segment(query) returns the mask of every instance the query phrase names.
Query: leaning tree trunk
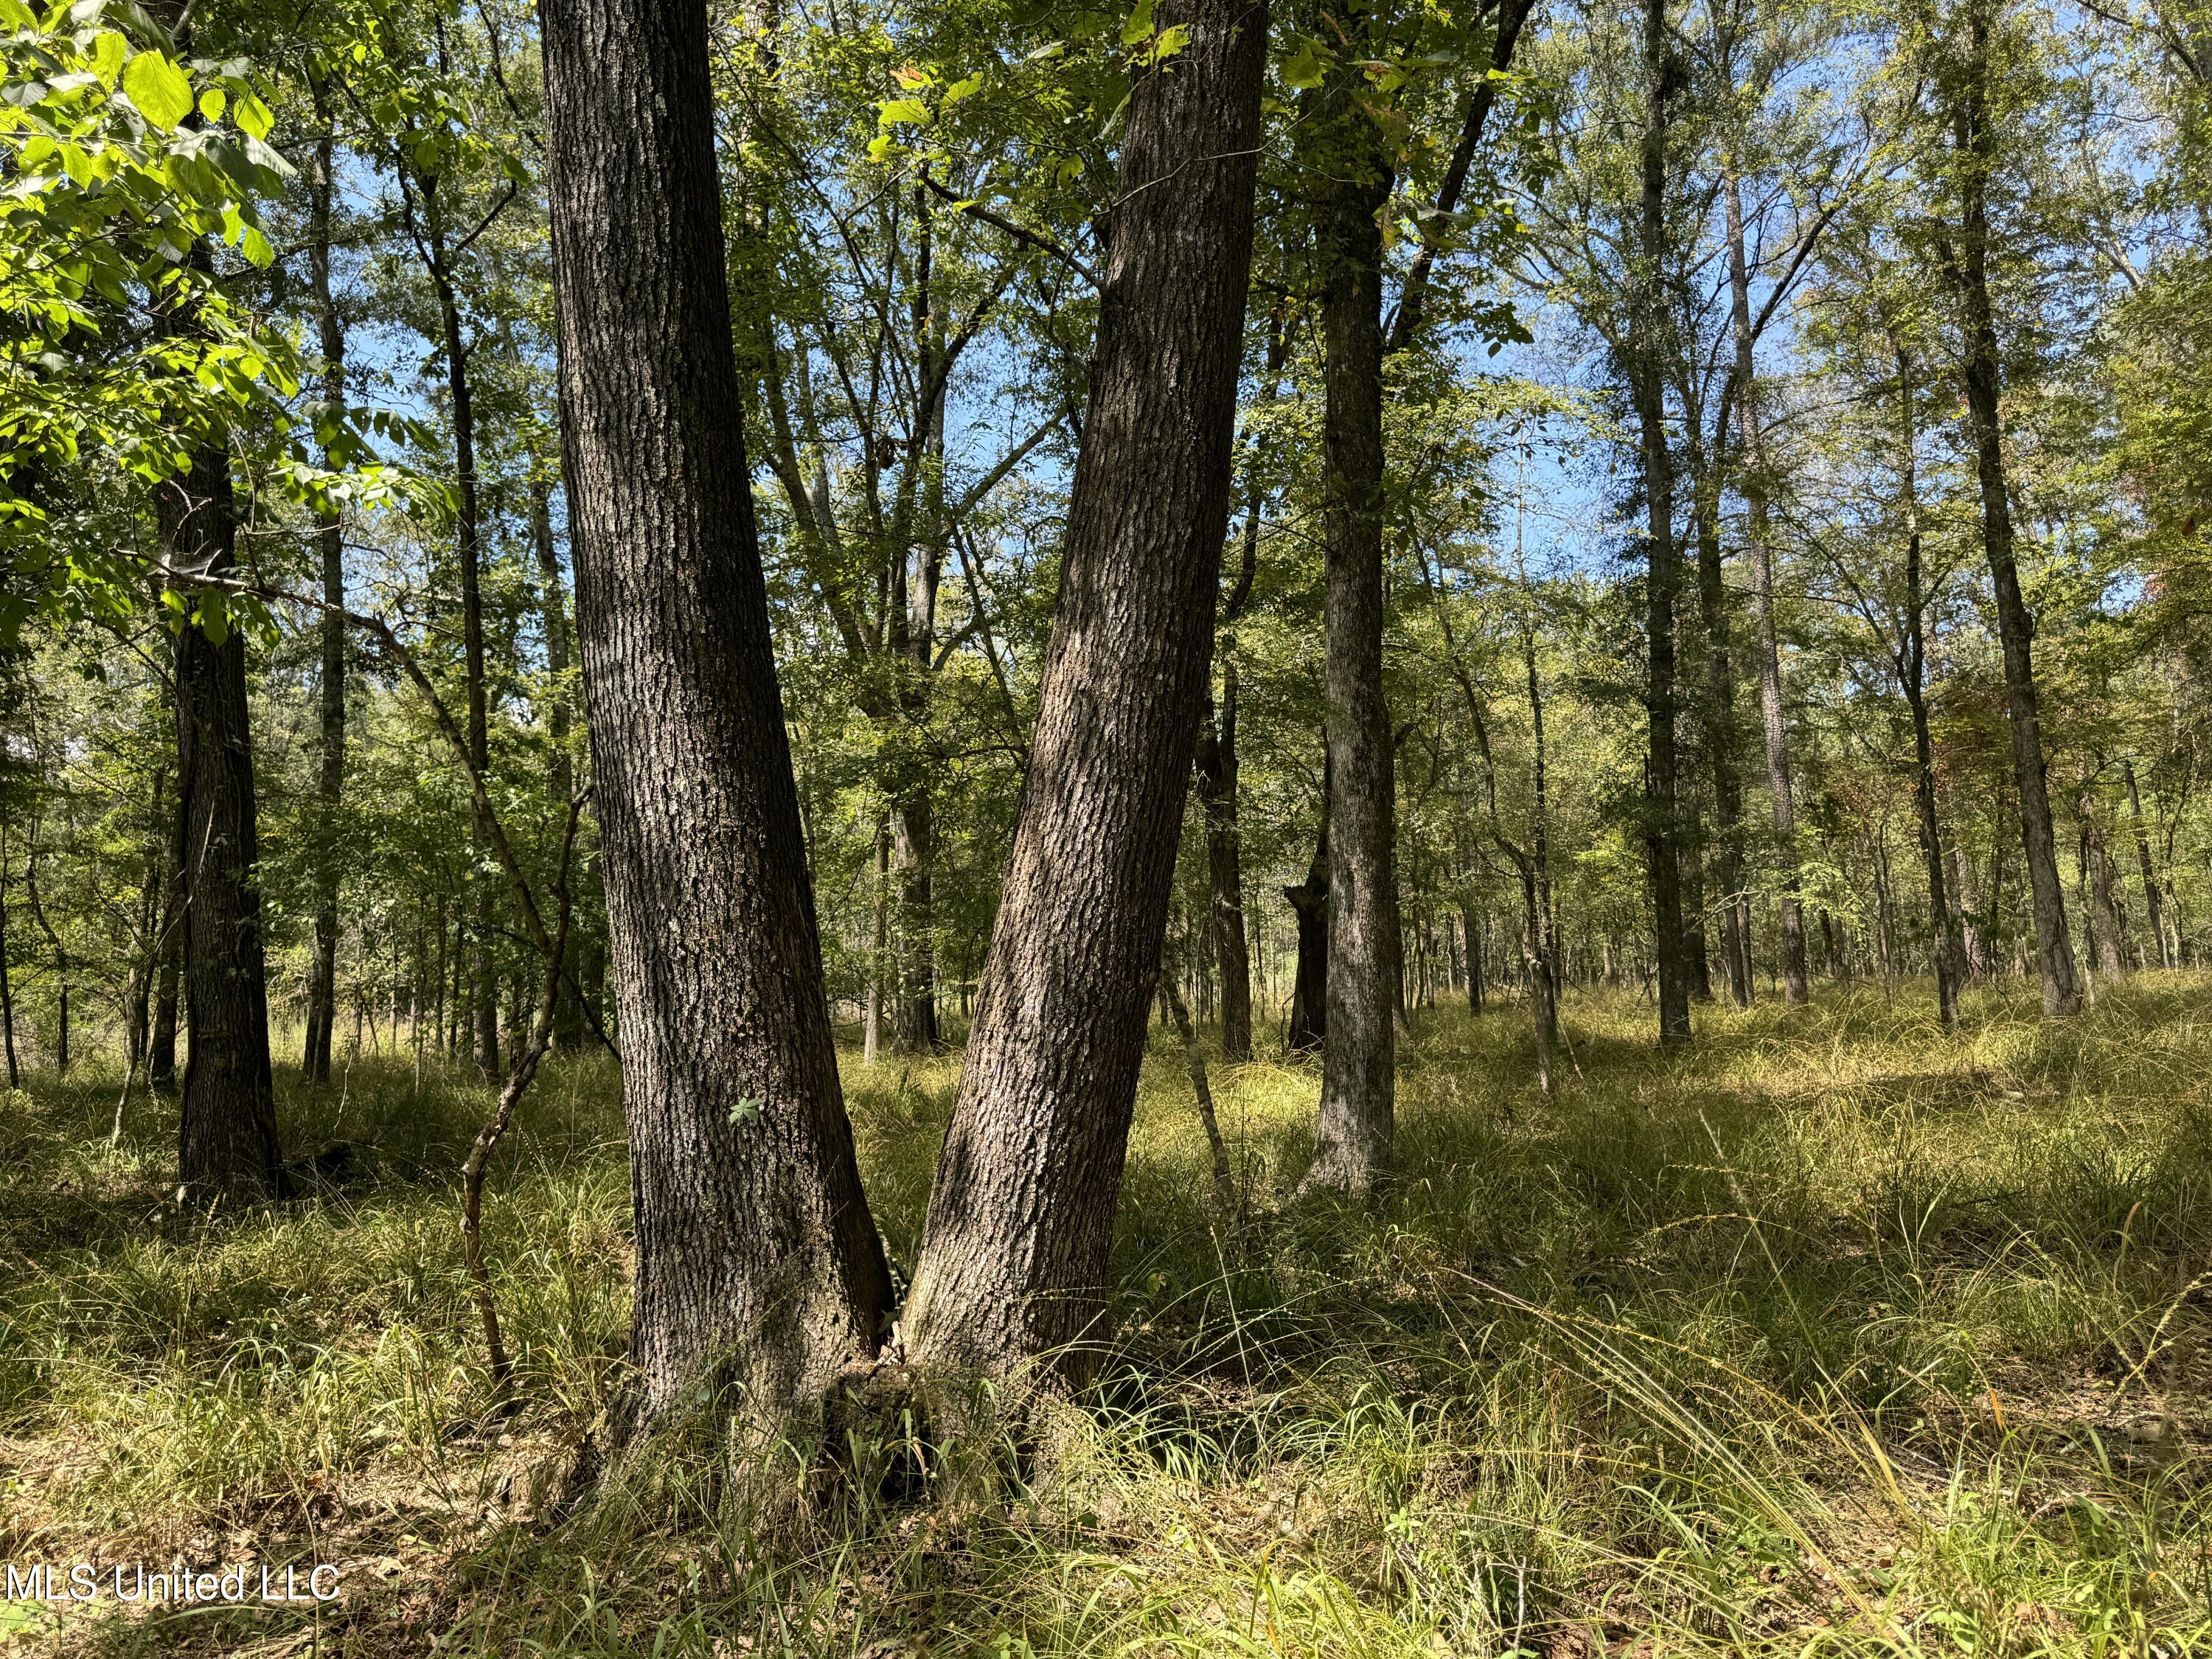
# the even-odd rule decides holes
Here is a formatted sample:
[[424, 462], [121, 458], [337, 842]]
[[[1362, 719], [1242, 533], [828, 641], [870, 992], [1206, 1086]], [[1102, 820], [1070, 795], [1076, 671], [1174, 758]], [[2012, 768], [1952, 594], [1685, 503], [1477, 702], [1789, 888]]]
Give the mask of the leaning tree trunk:
[[1325, 399], [1323, 502], [1326, 736], [1332, 767], [1326, 1042], [1312, 1162], [1301, 1189], [1366, 1194], [1387, 1181], [1393, 1162], [1396, 1014], [1401, 971], [1395, 861], [1395, 763], [1383, 679], [1385, 483], [1382, 434], [1382, 209], [1394, 186], [1394, 164], [1383, 133], [1358, 97], [1358, 70], [1346, 64], [1306, 99], [1297, 131], [1315, 211]]
[[1723, 191], [1738, 392], [1736, 404], [1743, 455], [1740, 487], [1745, 500], [1747, 539], [1752, 560], [1753, 619], [1756, 631], [1762, 731], [1775, 833], [1782, 974], [1786, 1004], [1801, 1006], [1810, 1000], [1796, 836], [1793, 787], [1780, 674], [1778, 633], [1774, 617], [1772, 551], [1768, 530], [1768, 481], [1748, 296], [1748, 273], [1740, 185], [1731, 171]]
[[886, 1263], [863, 1195], [840, 1087], [739, 418], [703, 0], [549, 0], [543, 9], [556, 307], [579, 639], [594, 750], [606, 903], [614, 956], [636, 1230], [630, 1426], [662, 1418], [702, 1386], [739, 1384], [747, 1415], [763, 1424], [810, 1410], [842, 1366], [877, 1352], [893, 1297]]
[[[344, 593], [342, 526], [335, 509], [325, 513], [318, 532], [325, 610], [320, 621], [319, 708], [320, 739], [315, 811], [315, 892], [303, 1073], [311, 1084], [329, 1081], [335, 1008], [340, 862], [335, 843], [343, 787], [346, 708]], [[317, 145], [311, 188], [310, 268], [320, 336], [324, 399], [334, 418], [345, 397], [345, 336], [333, 300], [331, 284], [331, 199], [333, 186], [333, 143], [327, 134]]]
[[1640, 146], [1641, 215], [1635, 326], [1643, 337], [1630, 343], [1628, 369], [1640, 428], [1647, 512], [1648, 758], [1645, 836], [1654, 905], [1656, 977], [1662, 1046], [1686, 1045], [1691, 1039], [1689, 973], [1685, 954], [1676, 747], [1675, 604], [1678, 574], [1673, 523], [1674, 471], [1665, 422], [1663, 366], [1668, 329], [1662, 268], [1668, 250], [1665, 194], [1668, 127], [1665, 0], [1644, 0], [1645, 125]]
[[[176, 638], [174, 667], [183, 857], [180, 873], [185, 1018], [189, 1045], [183, 1084], [179, 1135], [179, 1179], [196, 1195], [283, 1194], [288, 1189], [276, 1121], [268, 1037], [264, 945], [255, 866], [258, 857], [254, 770], [242, 629], [186, 621]], [[228, 577], [235, 568], [235, 526], [228, 453], [219, 439], [202, 436], [186, 473], [157, 488], [156, 506], [163, 544], [190, 617], [197, 606], [221, 610], [219, 592], [194, 585], [193, 576]]]
[[1968, 51], [1954, 96], [1954, 137], [1960, 161], [1961, 225], [1954, 270], [1966, 324], [1965, 390], [1979, 486], [1983, 537], [1996, 597], [2016, 787], [2046, 1016], [2064, 1016], [2078, 1011], [2083, 999], [2068, 927], [2048, 794], [2031, 642], [2034, 628], [2018, 578], [2000, 407], [2001, 362], [1987, 274], [1990, 237], [1985, 193], [1996, 149], [1986, 109], [1989, 38], [1988, 0], [1973, 0], [1967, 9]]
[[1241, 0], [1176, 0], [1159, 9], [1159, 25], [1189, 29], [1183, 52], [1133, 73], [1121, 154], [1120, 204], [1111, 222], [1088, 410], [1068, 509], [1062, 573], [1023, 804], [955, 1110], [937, 1167], [923, 1245], [902, 1322], [909, 1352], [924, 1365], [1012, 1375], [1046, 1355], [1063, 1382], [1085, 1378], [1096, 1354], [1075, 1344], [1098, 1313], [1206, 681], [1228, 497], [1243, 307], [1249, 272], [1267, 7]]

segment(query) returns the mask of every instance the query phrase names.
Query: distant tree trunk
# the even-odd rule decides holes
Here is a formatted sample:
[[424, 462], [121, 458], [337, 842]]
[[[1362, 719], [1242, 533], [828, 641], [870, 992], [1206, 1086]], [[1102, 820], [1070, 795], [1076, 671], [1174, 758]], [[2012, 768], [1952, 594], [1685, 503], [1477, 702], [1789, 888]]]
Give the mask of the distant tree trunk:
[[1689, 1000], [1694, 1004], [1708, 1004], [1714, 1000], [1708, 937], [1705, 930], [1705, 836], [1702, 801], [1694, 787], [1678, 797], [1678, 820], [1681, 827], [1679, 866], [1680, 873], [1683, 953]]
[[1924, 592], [1921, 511], [1917, 495], [1916, 393], [1911, 362], [1894, 336], [1891, 343], [1898, 373], [1901, 425], [1898, 468], [1905, 515], [1904, 593], [1897, 666], [1914, 732], [1916, 816], [1928, 890], [1940, 1024], [1948, 1028], [1957, 1024], [1959, 988], [1964, 974], [1963, 954], [1947, 894], [1931, 733], [1925, 694], [1927, 597]]
[[181, 808], [171, 815], [177, 829], [170, 853], [159, 934], [159, 951], [152, 1026], [148, 1048], [147, 1079], [149, 1088], [158, 1091], [172, 1091], [177, 1085], [176, 1045], [179, 1010], [179, 983], [183, 951], [182, 872], [181, 868], [182, 824]]
[[1484, 945], [1481, 920], [1470, 899], [1462, 896], [1460, 902], [1462, 928], [1466, 939], [1467, 984], [1469, 1012], [1480, 1015], [1484, 1004]]
[[[309, 1083], [328, 1082], [335, 1002], [340, 861], [336, 843], [343, 789], [346, 711], [343, 544], [339, 514], [334, 510], [322, 515], [318, 536], [325, 611], [320, 619], [319, 707], [320, 733], [314, 842], [314, 908], [302, 1070]], [[323, 399], [334, 416], [344, 404], [346, 337], [331, 289], [334, 142], [328, 132], [318, 141], [310, 185], [309, 263], [320, 339]], [[324, 100], [318, 82], [315, 95], [319, 107]], [[325, 465], [335, 465], [326, 448]]]
[[864, 1061], [873, 1064], [883, 1050], [883, 1017], [885, 1011], [889, 943], [890, 844], [887, 817], [879, 817], [875, 829], [872, 864], [873, 882], [872, 938], [864, 1036]]
[[[531, 536], [540, 585], [541, 621], [548, 685], [545, 714], [548, 737], [552, 753], [549, 777], [556, 815], [564, 813], [575, 792], [569, 678], [572, 664], [571, 632], [550, 511], [551, 479], [540, 475], [531, 484]], [[555, 994], [551, 1042], [562, 1053], [573, 1053], [585, 1047], [587, 1024], [574, 974], [563, 970]], [[527, 1020], [526, 998], [517, 997], [515, 1006]]]
[[[1324, 393], [1322, 507], [1325, 586], [1325, 733], [1333, 765], [1326, 1028], [1322, 1089], [1315, 1124], [1315, 1156], [1301, 1189], [1366, 1194], [1389, 1180], [1395, 1131], [1395, 1024], [1401, 972], [1395, 860], [1395, 756], [1383, 680], [1383, 540], [1387, 516], [1382, 433], [1382, 210], [1395, 181], [1390, 143], [1358, 97], [1358, 70], [1346, 64], [1303, 98], [1297, 131], [1314, 211]], [[1322, 36], [1329, 25], [1317, 15], [1306, 27]]]
[[935, 847], [933, 805], [927, 784], [920, 777], [918, 761], [893, 802], [891, 810], [893, 885], [898, 981], [893, 1004], [894, 1046], [900, 1054], [933, 1054], [943, 1046], [937, 1008], [933, 935], [934, 921], [932, 872]]
[[[219, 644], [204, 624], [187, 620], [177, 635], [174, 661], [180, 814], [185, 854], [181, 865], [183, 978], [189, 1048], [184, 1078], [179, 1136], [180, 1179], [193, 1194], [210, 1197], [232, 1193], [282, 1195], [289, 1190], [276, 1129], [268, 1036], [264, 942], [255, 868], [258, 855], [254, 771], [243, 629], [215, 622]], [[215, 618], [223, 603], [217, 590], [194, 586], [193, 576], [228, 577], [235, 568], [234, 506], [228, 453], [218, 441], [202, 438], [186, 473], [157, 486], [155, 500], [161, 538], [188, 614]]]
[[0, 1039], [3, 1039], [9, 1088], [14, 1090], [21, 1087], [21, 1071], [15, 1039], [15, 1011], [8, 958], [5, 904], [4, 876], [0, 874]]
[[1089, 1375], [1097, 1350], [1074, 1341], [1097, 1318], [1160, 955], [1207, 667], [1231, 477], [1235, 404], [1250, 253], [1267, 8], [1239, 0], [1175, 0], [1159, 8], [1159, 26], [1188, 27], [1188, 45], [1161, 67], [1134, 69], [1121, 149], [1120, 202], [1109, 229], [1089, 404], [1066, 516], [1062, 569], [1021, 811], [952, 1118], [937, 1166], [922, 1247], [902, 1322], [908, 1350], [923, 1365], [1011, 1375], [1045, 1354], [1070, 1383]]
[[1675, 650], [1675, 599], [1678, 574], [1673, 521], [1674, 463], [1666, 428], [1662, 342], [1668, 336], [1664, 270], [1668, 250], [1665, 196], [1668, 127], [1668, 40], [1664, 0], [1644, 0], [1645, 124], [1640, 147], [1641, 216], [1636, 282], [1637, 325], [1645, 337], [1630, 346], [1628, 368], [1641, 434], [1647, 527], [1648, 766], [1645, 806], [1647, 852], [1654, 903], [1656, 972], [1661, 1046], [1685, 1045], [1691, 1040], [1689, 967], [1685, 958], [1685, 922], [1680, 882], [1681, 838], [1677, 796]]
[[1745, 464], [1738, 481], [1746, 505], [1746, 529], [1753, 569], [1753, 612], [1757, 637], [1763, 738], [1775, 830], [1782, 972], [1786, 1004], [1801, 1006], [1809, 1000], [1788, 735], [1783, 703], [1778, 636], [1774, 616], [1772, 554], [1768, 531], [1768, 478], [1748, 299], [1748, 274], [1740, 185], [1731, 170], [1723, 190], [1738, 391], [1736, 403]]
[[1328, 1027], [1328, 927], [1329, 915], [1330, 820], [1333, 795], [1333, 765], [1325, 754], [1320, 826], [1314, 854], [1304, 883], [1282, 890], [1292, 908], [1297, 929], [1297, 951], [1292, 993], [1285, 1033], [1285, 1048], [1291, 1054], [1317, 1054], [1324, 1049]]
[[1693, 507], [1698, 549], [1699, 613], [1705, 635], [1705, 673], [1699, 715], [1714, 805], [1713, 867], [1720, 887], [1721, 953], [1731, 1003], [1740, 1010], [1751, 1006], [1753, 994], [1748, 933], [1749, 914], [1744, 894], [1741, 787], [1735, 757], [1735, 686], [1721, 541], [1721, 484], [1718, 456], [1706, 457], [1702, 442], [1693, 442]]
[[2130, 969], [2126, 928], [2117, 896], [2118, 880], [2104, 830], [2095, 814], [2091, 790], [2085, 785], [2078, 803], [2087, 869], [2094, 958], [2099, 971], [2109, 981], [2124, 977]]
[[152, 995], [162, 952], [161, 930], [164, 897], [169, 884], [167, 854], [173, 840], [166, 810], [167, 767], [156, 765], [149, 809], [153, 839], [147, 851], [136, 925], [141, 945], [131, 964], [124, 999], [126, 1064], [125, 1092], [131, 1079], [146, 1070], [150, 1030]]
[[1954, 837], [1951, 844], [1954, 923], [1961, 936], [1966, 981], [1969, 981], [1984, 976], [1989, 970], [1988, 947], [1977, 897], [1973, 891], [1972, 863], [1962, 837]]
[[1212, 939], [1222, 989], [1222, 1046], [1224, 1060], [1238, 1063], [1251, 1059], [1250, 966], [1245, 931], [1237, 815], [1237, 676], [1233, 659], [1224, 665], [1222, 700], [1218, 725], [1210, 714], [1202, 724], [1197, 745], [1196, 775], [1206, 823]]
[[1951, 89], [1954, 140], [1960, 160], [1961, 221], [1954, 270], [1965, 314], [1965, 391], [1979, 483], [1983, 537], [1995, 592], [2017, 792], [2046, 1016], [2059, 1017], [2077, 1012], [2081, 1002], [2056, 855], [2032, 653], [2034, 623], [2024, 600], [2017, 571], [2002, 424], [2000, 355], [1987, 277], [1990, 240], [1986, 202], [1989, 177], [1996, 162], [1995, 136], [1986, 111], [1990, 0], [1970, 0], [1966, 9], [1966, 51]]
[[2131, 759], [2123, 759], [2122, 767], [2129, 799], [2131, 823], [2144, 894], [2146, 922], [2155, 945], [2158, 965], [2163, 969], [2176, 967], [2166, 931], [2166, 921], [2136, 772]]
[[892, 1311], [889, 1269], [863, 1195], [840, 1086], [741, 428], [703, 0], [548, 0], [541, 26], [547, 85], [549, 182], [564, 443], [580, 652], [594, 750], [609, 930], [613, 944], [636, 1231], [629, 1424], [648, 1423], [724, 1382], [741, 1385], [746, 1413], [763, 1423], [813, 1411], [839, 1370], [878, 1351]]

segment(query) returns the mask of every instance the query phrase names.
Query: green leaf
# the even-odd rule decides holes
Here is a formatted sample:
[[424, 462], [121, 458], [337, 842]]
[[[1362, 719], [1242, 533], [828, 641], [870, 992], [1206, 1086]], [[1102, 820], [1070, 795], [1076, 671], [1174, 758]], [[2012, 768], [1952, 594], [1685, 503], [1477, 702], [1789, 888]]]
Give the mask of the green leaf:
[[124, 35], [117, 31], [101, 31], [94, 39], [92, 55], [94, 68], [103, 85], [112, 90], [128, 54], [128, 43]]
[[258, 228], [250, 225], [244, 228], [239, 240], [239, 246], [245, 258], [257, 269], [268, 269], [275, 259], [275, 251], [264, 235]]
[[734, 1127], [744, 1127], [761, 1119], [765, 1103], [763, 1099], [748, 1097], [740, 1098], [732, 1108], [728, 1115], [728, 1122]]
[[932, 113], [927, 103], [916, 99], [893, 99], [879, 104], [879, 125], [886, 127], [898, 124], [927, 125], [932, 120]]
[[1283, 65], [1282, 75], [1285, 83], [1297, 89], [1309, 89], [1321, 85], [1324, 75], [1323, 67], [1316, 54], [1311, 41], [1300, 40], [1298, 52]]
[[143, 116], [161, 132], [172, 131], [193, 108], [190, 83], [185, 73], [158, 51], [145, 51], [131, 57], [122, 70], [123, 90]]
[[1125, 46], [1134, 46], [1150, 39], [1154, 32], [1153, 16], [1156, 0], [1138, 0], [1138, 4], [1121, 25], [1120, 38]]
[[255, 140], [265, 140], [273, 127], [273, 117], [265, 105], [254, 94], [248, 93], [240, 96], [234, 118], [240, 130]]
[[198, 101], [198, 108], [204, 118], [210, 124], [220, 122], [228, 106], [227, 94], [220, 88], [210, 88], [201, 94]]

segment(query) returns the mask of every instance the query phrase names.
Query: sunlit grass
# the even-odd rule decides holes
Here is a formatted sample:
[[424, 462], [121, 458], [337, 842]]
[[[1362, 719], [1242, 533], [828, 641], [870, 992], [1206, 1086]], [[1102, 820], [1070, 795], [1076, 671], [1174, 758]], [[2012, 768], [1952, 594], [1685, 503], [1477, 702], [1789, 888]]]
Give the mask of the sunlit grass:
[[[372, 1057], [327, 1092], [283, 1085], [287, 1143], [303, 1154], [345, 1139], [354, 1167], [312, 1200], [240, 1215], [180, 1214], [170, 1200], [171, 1109], [138, 1098], [111, 1147], [116, 1080], [86, 1069], [0, 1106], [0, 1557], [341, 1561], [346, 1589], [332, 1608], [131, 1616], [106, 1607], [9, 1613], [26, 1641], [88, 1652], [345, 1650], [639, 1654], [1464, 1655], [1636, 1653], [2174, 1656], [2212, 1647], [2211, 1359], [2212, 975], [2148, 974], [2063, 1026], [2041, 1022], [2027, 987], [1974, 993], [1958, 1036], [1934, 1025], [1923, 986], [1826, 988], [1811, 1010], [1703, 1011], [1692, 1054], [1655, 1055], [1647, 1007], [1626, 996], [1570, 996], [1559, 1097], [1540, 1095], [1521, 1012], [1421, 1011], [1402, 1057], [1400, 1188], [1376, 1207], [1291, 1203], [1319, 1075], [1270, 1060], [1215, 1071], [1245, 1222], [1221, 1221], [1179, 1056], [1161, 1047], [1139, 1097], [1100, 1384], [1052, 1430], [1031, 1482], [995, 1500], [893, 1504], [849, 1488], [795, 1531], [754, 1482], [720, 1480], [712, 1439], [680, 1447], [557, 1526], [542, 1510], [543, 1478], [609, 1395], [626, 1324], [628, 1190], [614, 1069], [602, 1056], [550, 1066], [496, 1170], [485, 1236], [525, 1406], [492, 1412], [460, 1266], [453, 1170], [489, 1091]], [[872, 1200], [896, 1264], [910, 1268], [958, 1062], [848, 1060], [848, 1087]]]

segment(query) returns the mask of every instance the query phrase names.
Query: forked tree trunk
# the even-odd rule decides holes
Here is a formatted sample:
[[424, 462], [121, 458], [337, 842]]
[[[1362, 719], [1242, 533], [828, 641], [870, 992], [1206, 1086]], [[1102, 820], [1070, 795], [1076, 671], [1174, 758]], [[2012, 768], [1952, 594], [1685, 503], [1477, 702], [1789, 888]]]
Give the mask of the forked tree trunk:
[[1097, 1357], [1079, 1344], [1099, 1309], [1206, 676], [1221, 546], [1226, 526], [1237, 383], [1250, 251], [1267, 6], [1242, 0], [1177, 0], [1159, 8], [1158, 25], [1189, 28], [1184, 51], [1133, 75], [1121, 153], [1120, 204], [1110, 226], [1089, 404], [1068, 511], [1063, 566], [1023, 804], [953, 1116], [936, 1170], [925, 1237], [902, 1324], [909, 1353], [925, 1366], [1012, 1375], [1048, 1354], [1060, 1380], [1081, 1382]]
[[[1386, 137], [1358, 96], [1358, 71], [1347, 63], [1303, 100], [1297, 132], [1315, 215], [1325, 398], [1323, 501], [1326, 738], [1333, 769], [1328, 941], [1327, 1033], [1312, 1162], [1301, 1189], [1366, 1194], [1389, 1180], [1395, 1135], [1395, 1024], [1401, 972], [1395, 860], [1395, 757], [1383, 678], [1383, 542], [1387, 513], [1382, 434], [1382, 211], [1395, 178]], [[1322, 36], [1328, 22], [1317, 15], [1309, 27]]]
[[1990, 0], [1971, 0], [1966, 10], [1965, 60], [1954, 67], [1952, 108], [1954, 144], [1960, 161], [1961, 222], [1954, 269], [1966, 324], [1965, 390], [1979, 487], [1983, 538], [1996, 597], [2015, 780], [2045, 1014], [2055, 1018], [2079, 1011], [2082, 994], [2072, 951], [2049, 804], [2032, 648], [2034, 623], [2023, 597], [2017, 570], [2000, 405], [2002, 386], [1999, 349], [1988, 283], [1990, 240], [1986, 201], [1989, 176], [1996, 163], [1996, 141], [1986, 109]]
[[810, 1408], [842, 1365], [877, 1352], [891, 1314], [888, 1267], [863, 1196], [839, 1082], [740, 425], [703, 0], [549, 0], [543, 11], [560, 379], [580, 651], [594, 750], [636, 1219], [631, 1425], [663, 1417], [699, 1384], [738, 1383], [746, 1415], [765, 1424]]
[[[177, 636], [174, 665], [182, 852], [181, 884], [184, 998], [189, 1045], [183, 1085], [179, 1138], [179, 1179], [195, 1195], [283, 1195], [288, 1189], [276, 1122], [268, 1035], [264, 945], [255, 866], [258, 857], [254, 770], [242, 629], [222, 627], [221, 643], [188, 620]], [[155, 492], [162, 542], [189, 611], [210, 597], [190, 577], [229, 575], [235, 567], [234, 507], [228, 453], [219, 442], [202, 438], [185, 475], [166, 482]]]

